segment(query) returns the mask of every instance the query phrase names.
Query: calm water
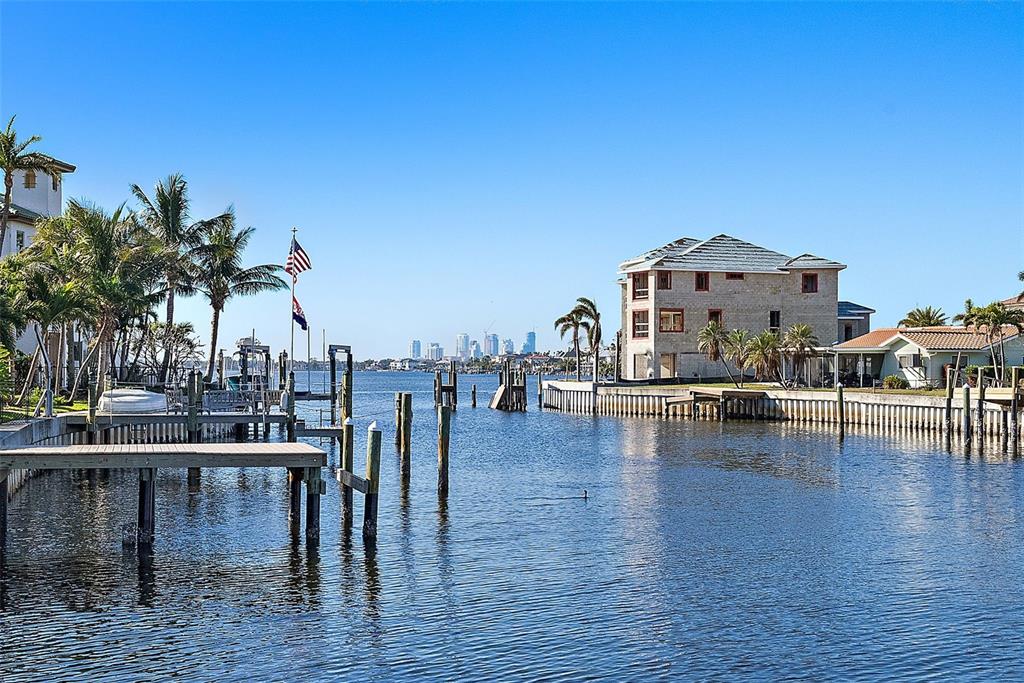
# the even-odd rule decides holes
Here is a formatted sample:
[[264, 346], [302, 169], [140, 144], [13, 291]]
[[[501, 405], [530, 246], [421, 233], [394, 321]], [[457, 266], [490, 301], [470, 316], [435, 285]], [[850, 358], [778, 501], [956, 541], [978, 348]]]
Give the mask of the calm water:
[[[660, 680], [763, 678], [1024, 680], [1024, 466], [994, 450], [983, 457], [946, 453], [940, 441], [852, 433], [841, 448], [828, 432], [776, 424], [667, 422], [655, 419], [591, 418], [550, 413], [504, 414], [467, 405], [469, 384], [478, 383], [483, 405], [495, 383], [491, 377], [462, 377], [463, 405], [453, 420], [451, 488], [447, 509], [438, 504], [431, 374], [357, 374], [357, 470], [363, 468], [366, 424], [377, 417], [386, 433], [377, 553], [367, 552], [360, 537], [342, 538], [333, 470], [323, 505], [322, 541], [317, 553], [289, 533], [284, 471], [204, 470], [200, 494], [188, 495], [184, 471], [159, 471], [156, 554], [149, 565], [121, 547], [120, 525], [135, 518], [136, 475], [119, 471], [94, 479], [58, 472], [35, 479], [12, 503], [0, 619], [0, 680], [288, 679], [375, 680]], [[392, 391], [415, 391], [413, 473], [408, 491], [402, 491], [393, 447]]]

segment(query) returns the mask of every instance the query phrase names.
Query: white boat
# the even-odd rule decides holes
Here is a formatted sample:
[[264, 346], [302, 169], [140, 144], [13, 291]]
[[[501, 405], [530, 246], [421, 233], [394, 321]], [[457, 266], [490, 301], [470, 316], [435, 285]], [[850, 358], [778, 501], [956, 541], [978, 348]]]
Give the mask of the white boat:
[[97, 412], [102, 414], [163, 413], [167, 411], [167, 400], [165, 395], [136, 388], [124, 388], [105, 391], [100, 397], [97, 404]]

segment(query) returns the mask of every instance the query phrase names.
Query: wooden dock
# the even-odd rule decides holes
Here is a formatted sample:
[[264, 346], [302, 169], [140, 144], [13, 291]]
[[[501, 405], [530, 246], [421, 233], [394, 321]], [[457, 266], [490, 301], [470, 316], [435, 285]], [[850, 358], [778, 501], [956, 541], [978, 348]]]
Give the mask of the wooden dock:
[[326, 453], [308, 444], [295, 443], [195, 443], [191, 444], [137, 444], [37, 446], [0, 450], [0, 468], [53, 469], [183, 468], [196, 467], [326, 467]]

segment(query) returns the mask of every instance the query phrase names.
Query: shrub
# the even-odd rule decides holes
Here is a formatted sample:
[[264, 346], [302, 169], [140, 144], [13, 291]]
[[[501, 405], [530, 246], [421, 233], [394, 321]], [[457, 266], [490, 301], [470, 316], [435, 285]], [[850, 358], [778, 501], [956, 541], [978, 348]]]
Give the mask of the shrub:
[[883, 378], [882, 387], [885, 389], [909, 389], [910, 386], [908, 381], [903, 377], [895, 375], [890, 375]]

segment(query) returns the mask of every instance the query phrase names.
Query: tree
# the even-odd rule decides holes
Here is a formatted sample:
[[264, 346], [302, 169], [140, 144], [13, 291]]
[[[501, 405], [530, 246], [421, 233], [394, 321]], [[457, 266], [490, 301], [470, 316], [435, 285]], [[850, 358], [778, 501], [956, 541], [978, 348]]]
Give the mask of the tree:
[[976, 314], [979, 309], [973, 305], [973, 300], [969, 298], [964, 301], [964, 311], [953, 316], [953, 322], [960, 323], [965, 326], [969, 327], [975, 324], [975, 320]]
[[560, 338], [564, 339], [567, 333], [571, 333], [576, 362], [576, 380], [581, 381], [580, 347], [579, 344], [579, 332], [582, 326], [582, 321], [576, 308], [574, 308], [568, 313], [555, 320], [554, 327], [559, 334]]
[[911, 310], [906, 315], [898, 324], [899, 327], [921, 327], [940, 326], [945, 325], [947, 321], [947, 317], [940, 308], [934, 308], [930, 305], [923, 308], [918, 307]]
[[5, 243], [12, 198], [14, 175], [16, 171], [39, 171], [55, 177], [60, 173], [55, 160], [47, 156], [29, 149], [42, 138], [34, 135], [19, 141], [14, 126], [15, 116], [12, 115], [4, 131], [0, 132], [0, 162], [4, 175], [4, 195], [3, 204], [0, 208], [0, 251]]
[[584, 297], [579, 297], [573, 311], [580, 321], [580, 325], [586, 332], [590, 352], [593, 356], [594, 383], [596, 383], [600, 375], [599, 359], [602, 334], [600, 315], [595, 303], [591, 299]]
[[[233, 219], [233, 214], [226, 212], [214, 218], [193, 223], [190, 218], [187, 182], [181, 174], [173, 174], [155, 185], [152, 199], [137, 185], [130, 186], [132, 193], [142, 206], [140, 217], [146, 228], [161, 243], [162, 286], [166, 299], [166, 335], [174, 331], [175, 299], [177, 295], [187, 296], [196, 292], [194, 287], [196, 248], [200, 245], [203, 232], [217, 223]], [[160, 381], [166, 382], [171, 358], [165, 353], [159, 375]]]
[[721, 324], [716, 321], [709, 321], [706, 326], [698, 332], [697, 341], [697, 350], [701, 353], [711, 362], [721, 362], [733, 384], [739, 386], [732, 374], [728, 364], [725, 359], [723, 351], [726, 341], [727, 335]]
[[813, 353], [815, 347], [819, 346], [819, 341], [810, 325], [803, 323], [793, 324], [785, 333], [782, 342], [792, 359], [795, 374], [798, 374], [798, 370]]
[[733, 329], [724, 337], [724, 354], [727, 360], [733, 363], [738, 368], [740, 387], [742, 388], [744, 380], [744, 373], [748, 366], [749, 338], [747, 331], [739, 329]]
[[233, 212], [229, 212], [229, 219], [212, 223], [203, 230], [204, 243], [198, 251], [198, 276], [196, 282], [197, 289], [207, 298], [212, 309], [211, 333], [206, 374], [206, 382], [212, 381], [218, 338], [220, 317], [229, 298], [239, 296], [249, 296], [264, 292], [288, 288], [286, 282], [275, 274], [283, 269], [279, 265], [267, 264], [243, 268], [242, 257], [254, 231], [252, 227], [236, 230]]
[[1006, 369], [1005, 340], [1007, 327], [1014, 330], [1016, 334], [1024, 333], [1024, 311], [1010, 309], [1000, 302], [995, 302], [983, 307], [975, 307], [972, 312], [971, 319], [977, 330], [984, 332], [989, 342], [990, 352], [998, 381], [1002, 382]]
[[747, 355], [749, 367], [753, 368], [758, 379], [769, 379], [775, 377], [780, 377], [779, 371], [780, 367], [780, 354], [781, 346], [778, 334], [767, 330], [751, 338], [748, 344], [748, 351]]

